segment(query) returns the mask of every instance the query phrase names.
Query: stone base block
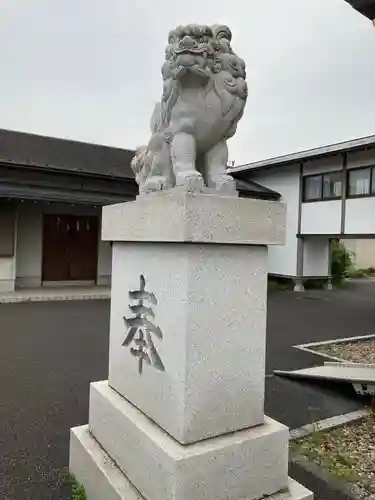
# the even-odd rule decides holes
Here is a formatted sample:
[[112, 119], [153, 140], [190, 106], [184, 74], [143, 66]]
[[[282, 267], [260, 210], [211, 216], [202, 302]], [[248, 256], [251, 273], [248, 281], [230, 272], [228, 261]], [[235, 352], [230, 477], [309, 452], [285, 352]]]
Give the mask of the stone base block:
[[268, 418], [265, 419], [265, 424], [187, 445], [182, 445], [153, 422], [149, 418], [110, 387], [106, 381], [91, 384], [89, 428], [95, 438], [109, 454], [132, 483], [143, 496], [151, 500], [243, 500], [258, 499], [286, 488], [288, 473], [288, 429], [283, 425]]
[[141, 500], [141, 496], [123, 474], [105, 451], [100, 446], [90, 433], [87, 425], [71, 429], [70, 450], [70, 458], [69, 467], [71, 472], [79, 483], [83, 484], [86, 492], [87, 500]]
[[[266, 326], [267, 248], [261, 246], [142, 243], [114, 242], [113, 249], [109, 365], [109, 384], [120, 394], [181, 443], [188, 444], [264, 423], [264, 383]], [[124, 346], [124, 341], [131, 332], [129, 326], [135, 313], [130, 308], [139, 302], [129, 298], [130, 293], [142, 288], [141, 275], [148, 294], [144, 299], [149, 326], [143, 328], [150, 334], [152, 345], [146, 342], [145, 350], [149, 363], [134, 356], [134, 337]]]
[[[88, 425], [71, 429], [70, 456], [70, 469], [80, 483], [84, 485], [88, 500], [144, 500], [140, 494], [134, 487], [93, 437], [89, 431]], [[268, 500], [313, 500], [313, 495], [305, 488], [289, 478], [287, 488], [268, 497]], [[137, 465], [142, 469], [142, 464]]]
[[183, 242], [237, 244], [253, 245], [284, 245], [285, 234], [286, 206], [282, 203], [213, 194], [197, 193], [187, 193], [184, 188], [175, 188], [167, 191], [159, 191], [151, 195], [141, 196], [135, 201], [109, 205], [104, 207], [102, 211], [102, 241], [149, 242]]

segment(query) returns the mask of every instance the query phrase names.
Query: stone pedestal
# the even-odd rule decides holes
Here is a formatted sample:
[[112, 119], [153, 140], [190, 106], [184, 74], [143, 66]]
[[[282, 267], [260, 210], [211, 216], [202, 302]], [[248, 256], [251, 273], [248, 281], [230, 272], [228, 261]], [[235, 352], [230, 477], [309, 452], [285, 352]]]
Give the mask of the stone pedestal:
[[264, 386], [267, 276], [267, 245], [284, 243], [285, 211], [283, 204], [212, 194], [192, 194], [176, 188], [170, 191], [140, 197], [134, 202], [110, 206], [103, 209], [103, 239], [114, 242], [113, 251], [109, 374], [108, 381], [91, 384], [89, 425], [71, 430], [70, 469], [86, 489], [88, 500], [126, 499], [171, 500], [253, 500], [267, 496], [273, 499], [310, 499], [312, 494], [288, 478], [288, 430], [282, 425], [264, 416]]

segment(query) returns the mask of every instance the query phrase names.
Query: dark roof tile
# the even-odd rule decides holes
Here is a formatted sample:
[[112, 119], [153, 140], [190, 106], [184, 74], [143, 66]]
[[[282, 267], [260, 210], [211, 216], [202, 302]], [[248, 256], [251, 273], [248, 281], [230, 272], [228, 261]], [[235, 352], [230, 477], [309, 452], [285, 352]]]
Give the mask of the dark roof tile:
[[0, 162], [13, 163], [38, 167], [55, 170], [71, 171], [95, 175], [128, 178], [134, 178], [130, 165], [134, 152], [130, 150], [58, 138], [49, 137], [15, 131], [0, 129]]
[[363, 15], [367, 17], [371, 20], [375, 20], [375, 0], [346, 0], [351, 6]]

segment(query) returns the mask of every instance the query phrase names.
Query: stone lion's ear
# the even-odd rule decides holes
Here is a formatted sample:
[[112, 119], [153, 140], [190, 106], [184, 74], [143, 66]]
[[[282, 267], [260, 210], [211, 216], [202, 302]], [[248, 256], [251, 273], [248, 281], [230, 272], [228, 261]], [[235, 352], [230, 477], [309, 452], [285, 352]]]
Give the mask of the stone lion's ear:
[[211, 27], [214, 37], [219, 39], [221, 38], [225, 38], [231, 41], [232, 37], [232, 33], [229, 27], [225, 25], [220, 25], [216, 24]]

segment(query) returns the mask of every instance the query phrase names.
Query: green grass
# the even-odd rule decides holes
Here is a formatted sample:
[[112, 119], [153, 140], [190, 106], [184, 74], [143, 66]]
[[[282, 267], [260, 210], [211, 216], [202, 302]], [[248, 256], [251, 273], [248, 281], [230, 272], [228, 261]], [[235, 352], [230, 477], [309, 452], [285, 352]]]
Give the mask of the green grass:
[[70, 474], [68, 478], [68, 481], [70, 485], [71, 489], [72, 496], [72, 500], [87, 500], [87, 498], [85, 490], [83, 485], [79, 484], [74, 476]]
[[351, 456], [346, 450], [345, 446], [338, 444], [343, 441], [343, 427], [332, 430], [329, 433], [318, 430], [306, 437], [290, 442], [291, 450], [297, 452], [322, 467], [326, 469], [333, 475], [351, 483], [357, 483], [359, 479], [356, 470], [356, 457]]
[[348, 277], [355, 278], [363, 278], [371, 276], [375, 274], [375, 269], [374, 267], [370, 267], [368, 268], [360, 268], [356, 269], [356, 268], [351, 269], [348, 273]]

